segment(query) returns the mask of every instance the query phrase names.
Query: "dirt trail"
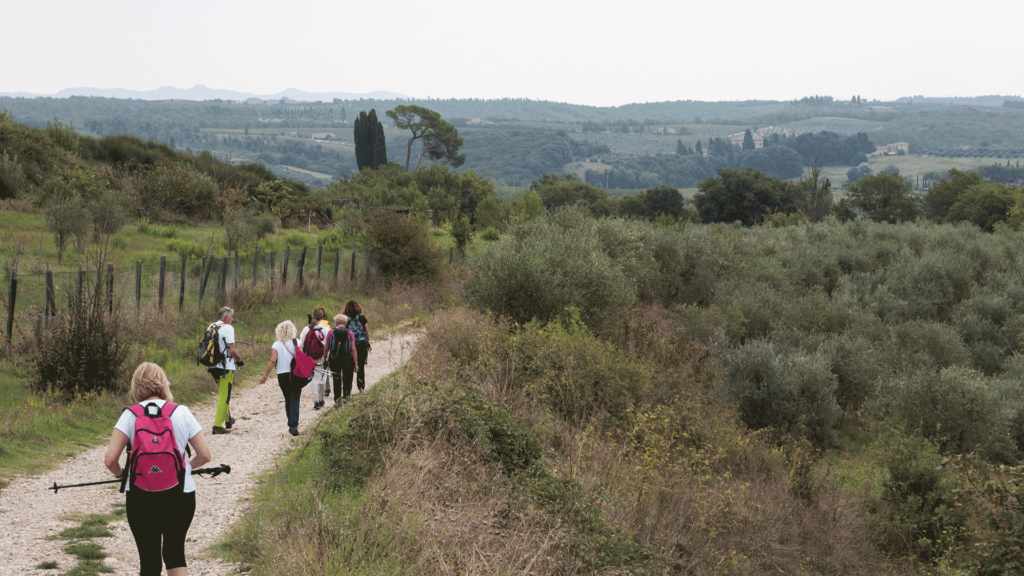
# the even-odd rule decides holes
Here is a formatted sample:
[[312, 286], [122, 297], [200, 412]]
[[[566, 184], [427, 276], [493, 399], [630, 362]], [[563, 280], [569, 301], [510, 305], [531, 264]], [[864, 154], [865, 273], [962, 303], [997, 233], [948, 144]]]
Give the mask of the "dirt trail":
[[[282, 394], [275, 379], [271, 378], [266, 383], [235, 391], [231, 400], [232, 413], [238, 420], [231, 435], [210, 434], [216, 402], [211, 401], [190, 408], [202, 426], [213, 456], [210, 466], [226, 463], [231, 465], [232, 473], [215, 478], [197, 477], [197, 511], [187, 538], [186, 549], [190, 575], [221, 576], [235, 572], [235, 567], [209, 557], [204, 549], [217, 541], [226, 529], [244, 514], [247, 500], [257, 475], [269, 467], [295, 442], [305, 441], [305, 433], [294, 438], [288, 434]], [[60, 519], [69, 514], [109, 513], [114, 503], [124, 501], [115, 484], [63, 490], [56, 494], [46, 488], [56, 481], [58, 485], [111, 479], [103, 464], [106, 444], [85, 451], [69, 459], [59, 469], [36, 476], [13, 479], [0, 495], [0, 575], [51, 574], [63, 573], [77, 564], [77, 559], [62, 552], [65, 541], [45, 539], [79, 523]], [[367, 387], [372, 386], [406, 362], [420, 334], [405, 334], [374, 342], [366, 370]], [[122, 520], [109, 525], [114, 537], [95, 539], [109, 555], [105, 562], [118, 575], [136, 575], [139, 569], [137, 553], [127, 522]], [[314, 411], [308, 386], [302, 397], [299, 430], [305, 432], [328, 410]], [[247, 365], [235, 376], [246, 381], [258, 380], [266, 366]], [[34, 567], [45, 561], [58, 561], [57, 570], [39, 570]], [[328, 409], [333, 403], [333, 396], [327, 399]]]

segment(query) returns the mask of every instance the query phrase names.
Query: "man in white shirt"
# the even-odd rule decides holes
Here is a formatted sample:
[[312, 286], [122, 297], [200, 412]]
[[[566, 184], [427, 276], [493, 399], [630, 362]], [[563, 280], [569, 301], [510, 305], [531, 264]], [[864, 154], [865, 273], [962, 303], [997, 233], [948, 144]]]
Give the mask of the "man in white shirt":
[[208, 368], [217, 385], [218, 399], [214, 425], [211, 434], [225, 434], [229, 432], [236, 420], [230, 416], [229, 402], [236, 368], [245, 365], [235, 348], [235, 338], [233, 324], [233, 309], [226, 306], [220, 309], [219, 316], [220, 320], [213, 324], [219, 324], [218, 335], [221, 350], [224, 350], [224, 360], [220, 365]]

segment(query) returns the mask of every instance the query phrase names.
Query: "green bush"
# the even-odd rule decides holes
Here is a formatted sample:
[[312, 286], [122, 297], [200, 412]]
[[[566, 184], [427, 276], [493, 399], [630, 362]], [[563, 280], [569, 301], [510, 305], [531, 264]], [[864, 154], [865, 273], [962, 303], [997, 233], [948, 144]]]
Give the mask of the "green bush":
[[493, 227], [489, 227], [481, 234], [481, 238], [486, 241], [496, 241], [500, 239], [500, 232], [497, 228]]
[[235, 209], [229, 208], [224, 211], [223, 217], [227, 240], [227, 251], [236, 251], [247, 252], [251, 249], [263, 238], [275, 233], [275, 218], [271, 215], [260, 211], [253, 206]]
[[174, 238], [167, 242], [167, 249], [172, 252], [176, 253], [180, 256], [184, 256], [190, 259], [204, 257], [207, 253], [207, 248], [200, 243]]
[[634, 284], [603, 250], [596, 228], [597, 223], [578, 208], [556, 210], [547, 216], [519, 223], [511, 228], [506, 241], [488, 244], [470, 259], [474, 274], [468, 281], [466, 288], [470, 302], [476, 307], [524, 324], [534, 318], [546, 322], [558, 317], [569, 306], [578, 309], [581, 317], [588, 325], [599, 330], [614, 323], [614, 315], [630, 310], [636, 301], [636, 290]]
[[479, 391], [469, 387], [447, 390], [442, 401], [428, 409], [423, 420], [424, 431], [431, 437], [439, 437], [456, 444], [466, 442], [477, 447], [482, 451], [484, 459], [501, 466], [506, 475], [513, 476], [528, 469], [540, 459], [542, 452], [541, 445], [532, 429], [515, 417], [508, 407], [484, 399]]
[[770, 428], [777, 434], [788, 434], [807, 437], [818, 448], [833, 446], [835, 439], [833, 426], [840, 416], [840, 409], [836, 402], [837, 378], [829, 369], [828, 359], [821, 354], [781, 350], [773, 342], [761, 339], [741, 346], [730, 352], [723, 362], [724, 384], [730, 396], [737, 402], [741, 420], [754, 430]]
[[881, 496], [869, 499], [866, 504], [872, 536], [879, 547], [887, 553], [905, 557], [916, 557], [926, 561], [935, 561], [962, 539], [969, 512], [957, 499], [955, 480], [940, 465], [942, 459], [935, 446], [923, 439], [891, 431], [882, 435], [879, 442], [882, 453], [882, 463], [888, 474], [883, 483]]
[[367, 224], [366, 234], [368, 243], [378, 257], [378, 268], [383, 277], [388, 279], [417, 280], [432, 282], [440, 279], [442, 271], [442, 261], [441, 254], [429, 238], [424, 226], [403, 215], [382, 211], [375, 214]]
[[291, 231], [284, 236], [284, 240], [287, 245], [295, 247], [301, 247], [305, 246], [307, 241], [307, 237], [303, 234], [297, 231]]
[[910, 375], [893, 377], [880, 383], [878, 394], [869, 409], [879, 419], [887, 419], [895, 425], [915, 432], [939, 446], [944, 452], [961, 453], [976, 451], [990, 456], [1001, 451], [1002, 439], [1007, 437], [1014, 413], [1008, 405], [997, 397], [992, 381], [980, 373], [969, 368], [953, 366], [936, 373], [932, 371], [920, 371]]
[[343, 249], [341, 250], [353, 248], [362, 236], [362, 229], [350, 226], [337, 225], [334, 227], [318, 234], [317, 243], [328, 250]]
[[71, 307], [66, 314], [59, 317], [47, 327], [37, 323], [35, 334], [36, 347], [33, 359], [36, 374], [31, 386], [39, 392], [51, 391], [67, 399], [83, 394], [102, 392], [120, 393], [127, 389], [131, 371], [135, 367], [137, 352], [133, 347], [133, 341], [125, 325], [126, 320], [119, 315], [107, 313], [97, 285], [81, 305]]

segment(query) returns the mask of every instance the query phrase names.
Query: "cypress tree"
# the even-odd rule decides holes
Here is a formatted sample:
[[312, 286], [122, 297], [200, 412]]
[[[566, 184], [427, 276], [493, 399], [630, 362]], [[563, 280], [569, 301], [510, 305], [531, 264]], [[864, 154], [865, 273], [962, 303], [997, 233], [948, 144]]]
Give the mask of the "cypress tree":
[[704, 156], [702, 145], [700, 140], [697, 140], [695, 147], [695, 151], [696, 155], [700, 156]]
[[353, 135], [357, 165], [360, 171], [372, 164], [372, 148], [367, 134], [369, 123], [367, 115], [365, 111], [360, 111], [354, 123]]
[[374, 168], [378, 168], [388, 163], [386, 147], [386, 141], [382, 124], [378, 121], [376, 124], [376, 128], [374, 136], [373, 149], [373, 164]]

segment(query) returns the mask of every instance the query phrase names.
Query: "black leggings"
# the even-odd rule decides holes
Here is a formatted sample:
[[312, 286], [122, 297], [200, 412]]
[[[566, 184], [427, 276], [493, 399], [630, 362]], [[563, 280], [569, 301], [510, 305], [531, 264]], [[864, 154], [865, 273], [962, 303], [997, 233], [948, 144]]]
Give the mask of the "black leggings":
[[[146, 492], [139, 490], [127, 490], [126, 495], [126, 513], [128, 522], [137, 546], [140, 562], [140, 576], [160, 576], [163, 564], [169, 569], [177, 568], [186, 566], [184, 547], [186, 535], [194, 516], [196, 505], [195, 492], [183, 493]], [[161, 554], [161, 538], [163, 541]]]

